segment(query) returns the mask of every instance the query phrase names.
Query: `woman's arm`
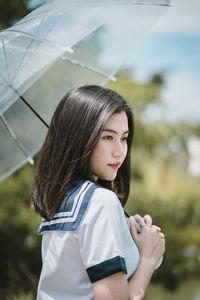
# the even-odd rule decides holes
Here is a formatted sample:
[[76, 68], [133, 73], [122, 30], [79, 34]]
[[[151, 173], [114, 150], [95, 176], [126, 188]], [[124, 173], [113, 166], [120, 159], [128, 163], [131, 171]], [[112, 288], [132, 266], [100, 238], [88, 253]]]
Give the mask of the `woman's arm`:
[[143, 299], [146, 293], [147, 288], [152, 275], [155, 268], [150, 262], [140, 261], [140, 262], [136, 271], [129, 281], [127, 281], [126, 273], [120, 272], [116, 273], [112, 275], [98, 281], [93, 284], [93, 288], [95, 299], [96, 300], [139, 300]]
[[146, 293], [148, 286], [156, 265], [160, 257], [163, 255], [165, 243], [164, 239], [164, 235], [158, 231], [157, 227], [149, 227], [147, 226], [143, 227], [141, 233], [138, 233], [133, 223], [128, 221], [129, 229], [134, 240], [138, 248], [140, 255], [140, 260], [136, 271], [129, 281], [127, 281], [127, 277], [123, 272], [119, 272], [115, 274], [102, 279], [94, 283], [93, 286], [95, 300], [139, 300], [143, 299]]
[[138, 267], [135, 273], [132, 277], [129, 282], [129, 287], [130, 295], [128, 299], [132, 299], [137, 300], [143, 299], [146, 293], [148, 286], [156, 265], [161, 256], [164, 254], [165, 248], [165, 242], [163, 233], [160, 232], [160, 228], [156, 226], [151, 227], [147, 226], [143, 227], [141, 233], [138, 233], [135, 227], [129, 220], [128, 222], [129, 229], [134, 240], [138, 248], [140, 255], [140, 259]]

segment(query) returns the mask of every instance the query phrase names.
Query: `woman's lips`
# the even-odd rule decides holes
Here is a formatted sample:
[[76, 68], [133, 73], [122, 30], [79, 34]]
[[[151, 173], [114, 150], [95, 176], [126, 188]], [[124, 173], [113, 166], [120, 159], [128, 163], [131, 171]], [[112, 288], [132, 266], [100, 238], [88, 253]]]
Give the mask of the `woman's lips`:
[[121, 163], [118, 163], [114, 164], [108, 164], [109, 166], [115, 170], [117, 170], [119, 168], [120, 164]]

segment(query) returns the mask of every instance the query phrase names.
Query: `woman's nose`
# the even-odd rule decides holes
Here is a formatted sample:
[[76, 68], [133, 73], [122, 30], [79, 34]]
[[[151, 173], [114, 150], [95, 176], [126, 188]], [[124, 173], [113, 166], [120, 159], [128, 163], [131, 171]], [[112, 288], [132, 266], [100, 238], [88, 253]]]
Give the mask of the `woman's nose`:
[[123, 155], [123, 147], [121, 143], [119, 142], [115, 144], [112, 152], [112, 155], [115, 159], [115, 157], [119, 157]]

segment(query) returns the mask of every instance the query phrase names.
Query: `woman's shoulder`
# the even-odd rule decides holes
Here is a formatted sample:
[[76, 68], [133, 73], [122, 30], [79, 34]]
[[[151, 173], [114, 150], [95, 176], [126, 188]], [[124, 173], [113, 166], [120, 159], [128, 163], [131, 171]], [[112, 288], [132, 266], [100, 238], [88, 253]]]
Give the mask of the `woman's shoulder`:
[[112, 191], [108, 189], [98, 186], [97, 187], [94, 191], [92, 198], [92, 201], [95, 202], [101, 203], [103, 205], [109, 206], [114, 207], [112, 206], [121, 207], [121, 204], [119, 199], [116, 194]]
[[124, 212], [123, 208], [118, 198], [114, 192], [108, 189], [98, 186], [96, 186], [95, 190], [94, 190], [84, 214], [81, 224], [80, 229], [84, 231], [85, 230], [93, 230], [93, 228], [104, 228], [106, 232], [106, 230], [113, 230], [113, 228], [119, 228], [123, 223], [125, 219]]
[[[107, 202], [106, 203], [112, 205], [110, 204], [121, 206], [120, 200], [119, 199], [115, 193], [111, 190], [107, 188], [105, 188], [89, 180], [81, 180], [73, 186], [72, 187], [67, 194], [68, 196], [64, 199], [65, 201], [63, 202], [68, 202], [68, 206], [69, 204], [69, 199], [72, 198], [72, 202], [73, 202], [75, 197], [80, 197], [84, 198], [84, 200], [91, 198], [92, 198], [93, 202], [97, 201], [101, 203]], [[70, 196], [73, 195], [72, 197]]]

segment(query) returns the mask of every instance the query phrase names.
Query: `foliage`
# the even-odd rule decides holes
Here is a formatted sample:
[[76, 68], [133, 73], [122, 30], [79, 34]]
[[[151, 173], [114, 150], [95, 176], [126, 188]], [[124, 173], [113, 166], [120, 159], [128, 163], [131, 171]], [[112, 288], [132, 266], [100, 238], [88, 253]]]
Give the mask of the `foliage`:
[[23, 17], [27, 14], [28, 14], [29, 10], [27, 7], [27, 1], [21, 0], [14, 0], [16, 1], [10, 0], [1, 0], [0, 3], [0, 28], [1, 30], [5, 28], [9, 27], [15, 22]]
[[38, 278], [41, 266], [40, 249], [40, 238], [33, 235], [34, 230], [36, 229], [41, 219], [30, 209], [30, 195], [35, 169], [28, 165], [10, 177], [0, 185], [0, 197], [1, 201], [0, 220], [0, 236], [1, 244], [0, 253], [2, 260], [1, 259], [0, 279], [1, 283], [0, 294], [0, 299], [11, 299], [9, 295], [14, 295], [16, 296], [21, 292], [25, 293], [30, 291], [35, 292], [37, 286]]

